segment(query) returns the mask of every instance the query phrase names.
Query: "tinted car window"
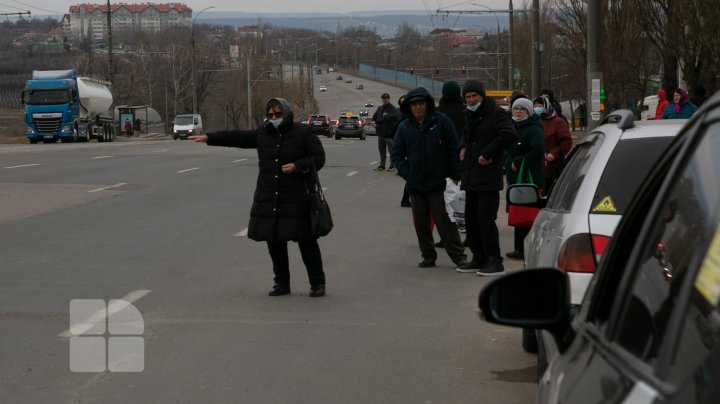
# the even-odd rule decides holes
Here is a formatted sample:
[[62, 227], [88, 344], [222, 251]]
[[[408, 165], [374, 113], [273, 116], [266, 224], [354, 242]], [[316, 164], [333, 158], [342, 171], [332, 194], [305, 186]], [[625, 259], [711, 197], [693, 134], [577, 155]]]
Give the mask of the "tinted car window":
[[351, 118], [345, 117], [341, 117], [339, 120], [340, 123], [349, 124], [358, 124], [359, 120], [359, 118], [355, 117], [349, 117]]
[[[654, 223], [639, 261], [639, 268], [631, 282], [630, 298], [623, 307], [617, 329], [617, 342], [631, 353], [653, 365], [662, 364], [659, 368], [660, 375], [678, 383], [687, 378], [702, 379], [701, 366], [706, 359], [717, 365], [717, 359], [710, 358], [710, 352], [720, 349], [718, 328], [720, 323], [720, 232], [717, 227], [720, 216], [720, 182], [720, 161], [716, 158], [720, 152], [720, 124], [714, 124], [695, 147], [695, 153], [686, 163], [679, 176], [674, 181], [657, 217], [649, 219]], [[662, 358], [661, 352], [669, 354]], [[717, 381], [709, 381], [710, 386]], [[661, 350], [665, 345], [669, 349]]]
[[628, 204], [654, 164], [672, 141], [674, 137], [654, 137], [652, 138], [626, 139], [619, 142], [614, 149], [612, 154], [606, 165], [594, 196], [590, 209], [590, 213], [599, 214], [623, 214]]
[[579, 144], [572, 151], [567, 164], [549, 196], [547, 208], [552, 210], [563, 211], [569, 211], [580, 188], [580, 185], [585, 177], [604, 140], [603, 135], [598, 135], [591, 141]]

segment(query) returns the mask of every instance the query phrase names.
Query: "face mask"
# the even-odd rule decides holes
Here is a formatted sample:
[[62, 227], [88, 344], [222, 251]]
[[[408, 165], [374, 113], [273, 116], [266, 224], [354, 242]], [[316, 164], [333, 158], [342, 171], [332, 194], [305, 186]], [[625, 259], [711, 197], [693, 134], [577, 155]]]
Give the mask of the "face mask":
[[478, 103], [473, 106], [467, 105], [467, 107], [466, 108], [471, 111], [474, 112], [481, 106], [481, 103]]
[[278, 128], [281, 123], [282, 123], [283, 119], [281, 118], [277, 119], [272, 119], [268, 121], [276, 128]]
[[517, 118], [513, 116], [512, 119], [516, 122], [521, 122], [527, 119], [529, 117], [527, 117], [520, 119]]
[[545, 112], [543, 107], [534, 107], [534, 110], [535, 114], [540, 115]]

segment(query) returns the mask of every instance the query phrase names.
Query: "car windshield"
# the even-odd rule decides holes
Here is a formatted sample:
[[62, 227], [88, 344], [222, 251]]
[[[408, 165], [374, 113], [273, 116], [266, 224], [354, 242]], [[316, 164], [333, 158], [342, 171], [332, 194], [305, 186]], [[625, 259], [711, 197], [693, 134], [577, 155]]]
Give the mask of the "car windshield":
[[29, 90], [25, 92], [25, 103], [29, 105], [50, 105], [65, 104], [70, 102], [69, 91], [68, 89], [57, 89], [53, 90]]
[[590, 207], [592, 214], [623, 214], [630, 201], [652, 166], [658, 159], [672, 141], [674, 137], [669, 136], [665, 137], [657, 137], [621, 140], [614, 150], [606, 166]]
[[193, 123], [193, 116], [177, 116], [175, 120], [175, 124], [180, 125], [192, 125]]

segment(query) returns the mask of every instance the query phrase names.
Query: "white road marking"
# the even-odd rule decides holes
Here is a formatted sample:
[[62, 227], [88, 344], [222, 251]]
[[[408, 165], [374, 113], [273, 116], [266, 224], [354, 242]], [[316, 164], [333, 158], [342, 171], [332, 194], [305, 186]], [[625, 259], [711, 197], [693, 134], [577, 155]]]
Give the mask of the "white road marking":
[[[110, 315], [118, 312], [125, 308], [130, 304], [132, 304], [152, 291], [150, 290], [136, 290], [115, 301], [107, 306], [107, 310], [100, 310], [92, 314], [85, 323], [84, 327], [77, 327], [74, 331], [78, 332], [74, 335], [79, 335], [92, 328], [93, 324], [107, 319]], [[59, 337], [68, 338], [73, 336], [69, 328], [58, 335]]]
[[126, 185], [126, 183], [119, 183], [114, 185], [100, 188], [91, 190], [87, 192], [89, 192], [92, 193], [110, 189]]
[[177, 173], [183, 173], [191, 171], [198, 170], [201, 168], [197, 167], [196, 168], [192, 168], [183, 170], [177, 171]]
[[249, 160], [245, 158], [245, 159], [234, 160], [233, 163], [241, 162], [244, 161]]
[[169, 151], [171, 149], [160, 149], [162, 150], [157, 150], [153, 152], [158, 153]]
[[234, 237], [246, 237], [248, 233], [248, 228], [245, 228], [240, 232], [234, 235]]
[[37, 163], [33, 164], [27, 164], [23, 165], [11, 166], [3, 167], [6, 169], [11, 169], [27, 167], [36, 166], [41, 165]]
[[92, 159], [100, 159], [111, 158], [114, 156], [99, 156], [95, 157], [90, 158]]
[[368, 164], [370, 165], [374, 165], [378, 163], [378, 161], [373, 161]]
[[359, 172], [357, 171], [352, 171], [348, 173], [347, 172], [346, 176], [353, 176]]

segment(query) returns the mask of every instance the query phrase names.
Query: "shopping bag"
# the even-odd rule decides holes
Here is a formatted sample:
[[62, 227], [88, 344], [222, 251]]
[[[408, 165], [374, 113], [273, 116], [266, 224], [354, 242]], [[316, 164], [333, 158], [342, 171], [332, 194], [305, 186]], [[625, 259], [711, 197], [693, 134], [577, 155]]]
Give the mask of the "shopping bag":
[[447, 177], [446, 189], [444, 192], [444, 196], [446, 208], [451, 221], [461, 225], [465, 222], [464, 218], [465, 204], [465, 191], [461, 190], [459, 185], [454, 183], [454, 181]]
[[[535, 219], [539, 213], [540, 209], [536, 207], [514, 205], [510, 204], [508, 208], [508, 225], [514, 227], [528, 228], [532, 227]], [[521, 183], [532, 184], [533, 182], [531, 174], [528, 169], [527, 176], [527, 180], [523, 182], [524, 160], [523, 160], [520, 166], [516, 183], [520, 184]]]
[[331, 215], [330, 209], [319, 181], [317, 170], [313, 160], [312, 165], [312, 169], [315, 182], [309, 191], [310, 203], [310, 229], [312, 234], [317, 237], [323, 237], [330, 233], [333, 227], [333, 221]]

